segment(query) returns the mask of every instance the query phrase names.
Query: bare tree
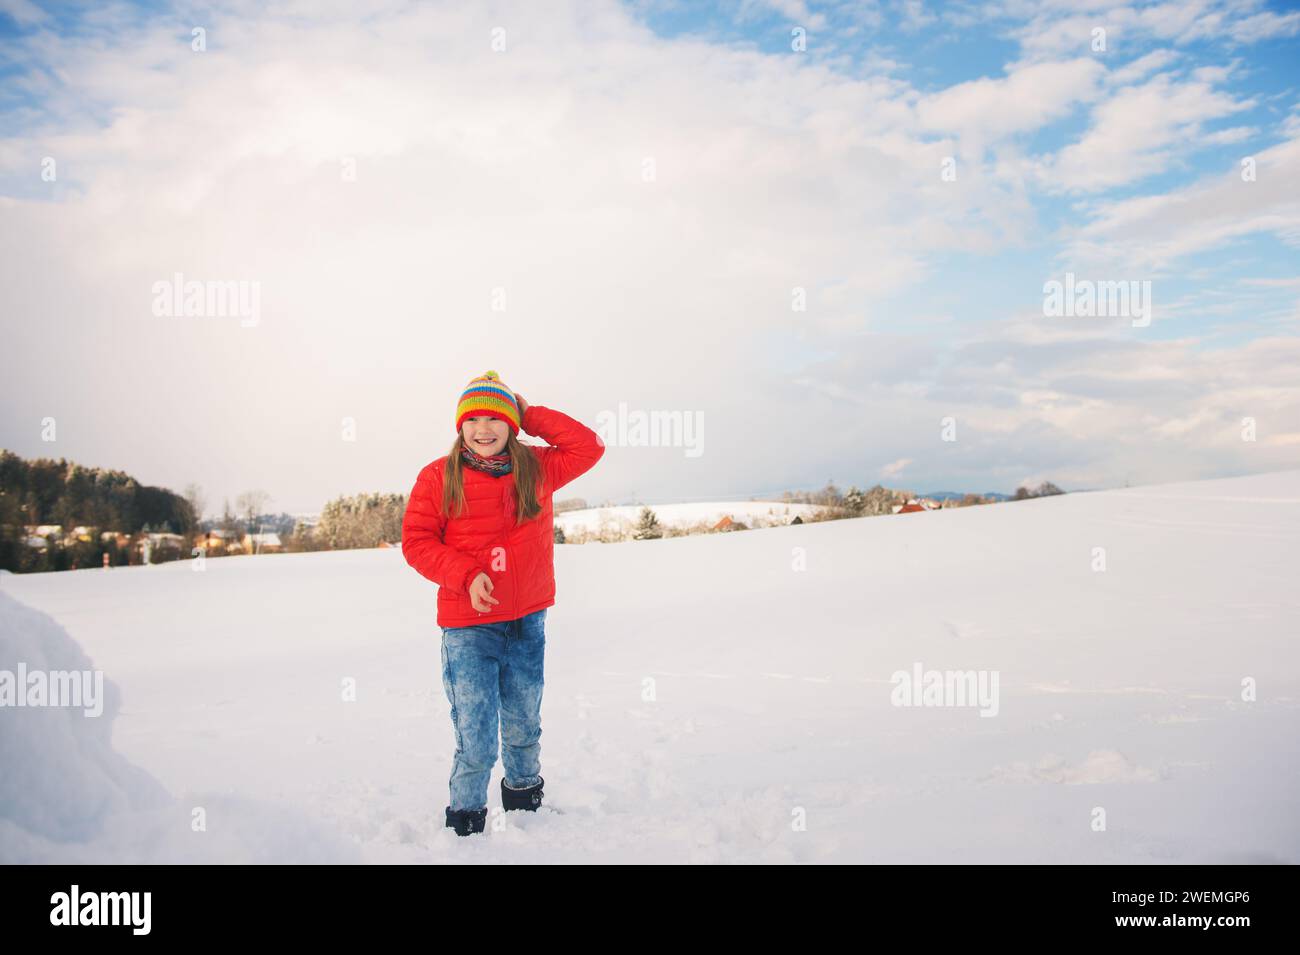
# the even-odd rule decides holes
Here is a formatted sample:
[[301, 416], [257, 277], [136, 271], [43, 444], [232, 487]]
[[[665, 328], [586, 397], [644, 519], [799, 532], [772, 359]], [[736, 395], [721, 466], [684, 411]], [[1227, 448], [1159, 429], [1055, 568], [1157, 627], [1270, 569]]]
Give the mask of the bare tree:
[[206, 507], [206, 502], [201, 487], [195, 483], [191, 483], [186, 486], [184, 490], [184, 497], [188, 501], [193, 512], [196, 525], [202, 521]]
[[248, 533], [255, 533], [254, 522], [256, 517], [264, 512], [270, 500], [270, 496], [265, 491], [255, 490], [242, 493], [236, 499], [236, 511], [245, 518]]

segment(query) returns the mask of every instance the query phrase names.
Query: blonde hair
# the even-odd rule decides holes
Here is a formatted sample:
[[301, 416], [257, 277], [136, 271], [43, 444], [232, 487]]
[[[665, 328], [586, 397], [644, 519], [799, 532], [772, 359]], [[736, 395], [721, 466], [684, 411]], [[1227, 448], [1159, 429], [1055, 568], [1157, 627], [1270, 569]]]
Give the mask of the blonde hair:
[[[536, 454], [529, 446], [517, 441], [514, 432], [510, 430], [507, 434], [505, 451], [510, 457], [514, 483], [516, 526], [536, 517], [542, 511], [538, 496], [538, 488], [543, 476]], [[457, 434], [450, 449], [444, 475], [442, 510], [444, 514], [458, 517], [462, 515], [466, 506], [464, 491], [462, 449], [464, 445], [463, 434]], [[455, 506], [454, 515], [452, 509], [453, 502]]]

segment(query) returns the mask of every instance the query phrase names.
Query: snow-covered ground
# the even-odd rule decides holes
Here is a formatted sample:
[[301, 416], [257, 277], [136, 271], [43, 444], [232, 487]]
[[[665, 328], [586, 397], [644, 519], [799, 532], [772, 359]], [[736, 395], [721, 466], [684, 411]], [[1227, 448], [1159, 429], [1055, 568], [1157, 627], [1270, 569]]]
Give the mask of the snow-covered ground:
[[[0, 861], [355, 860], [374, 862], [600, 861], [1157, 862], [1300, 861], [1300, 587], [1300, 471], [719, 535], [556, 548], [559, 601], [550, 612], [542, 745], [548, 808], [494, 818], [495, 830], [466, 840], [441, 827], [453, 739], [440, 677], [434, 589], [393, 550], [228, 558], [190, 565], [0, 577], [0, 667], [76, 665], [83, 650], [118, 688], [121, 708], [95, 721], [70, 710], [0, 710]], [[922, 668], [997, 673], [996, 716], [972, 707], [893, 706], [892, 674]], [[206, 809], [206, 831], [191, 831], [194, 807]], [[1243, 700], [1243, 680], [1257, 681], [1257, 699]], [[345, 680], [355, 680], [356, 702], [342, 700]]]
[[[805, 521], [821, 507], [809, 504], [763, 501], [697, 502], [649, 506], [660, 524], [665, 526], [686, 527], [703, 522], [714, 525], [725, 516], [752, 527], [787, 525], [798, 515]], [[555, 514], [555, 522], [568, 537], [581, 530], [594, 534], [607, 525], [626, 533], [636, 526], [644, 505], [621, 505], [609, 507], [580, 509]]]

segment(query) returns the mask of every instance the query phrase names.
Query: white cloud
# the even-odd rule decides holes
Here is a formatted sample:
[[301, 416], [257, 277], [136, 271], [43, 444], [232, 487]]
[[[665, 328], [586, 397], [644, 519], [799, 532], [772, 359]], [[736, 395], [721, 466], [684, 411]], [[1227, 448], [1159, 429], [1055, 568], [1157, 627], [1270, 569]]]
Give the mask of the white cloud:
[[1134, 182], [1163, 170], [1189, 146], [1194, 147], [1202, 134], [1203, 124], [1248, 108], [1253, 103], [1214, 89], [1208, 79], [1177, 81], [1168, 74], [1160, 74], [1140, 85], [1122, 88], [1093, 108], [1090, 127], [1078, 142], [1067, 146], [1045, 161], [1039, 172], [1048, 187], [1067, 190], [1092, 190], [1105, 189]]
[[824, 15], [812, 11], [804, 0], [742, 0], [739, 11], [742, 15], [748, 10], [755, 7], [769, 8], [789, 20], [793, 26], [799, 26], [819, 30], [824, 28], [827, 22]]
[[1260, 10], [1260, 0], [1171, 0], [1163, 3], [1126, 5], [1104, 0], [1083, 3], [1072, 0], [1051, 0], [1041, 3], [1010, 2], [992, 5], [989, 10], [1001, 15], [1027, 16], [1030, 21], [1011, 32], [1021, 43], [1023, 55], [1033, 60], [1076, 56], [1091, 51], [1094, 29], [1105, 30], [1106, 50], [1098, 55], [1111, 56], [1154, 42], [1166, 42], [1181, 46], [1199, 40], [1249, 44], [1274, 37], [1295, 35], [1300, 26], [1300, 13], [1279, 14]]
[[1228, 27], [1233, 40], [1243, 43], [1251, 43], [1278, 36], [1295, 36], [1300, 29], [1300, 12], [1291, 12], [1280, 16], [1270, 11], [1266, 11], [1243, 19], [1234, 21]]
[[1150, 52], [1118, 68], [1111, 70], [1107, 76], [1108, 85], [1125, 86], [1133, 83], [1172, 64], [1180, 57], [1177, 51], [1161, 48]]
[[1300, 136], [1262, 151], [1253, 157], [1257, 174], [1252, 182], [1243, 179], [1241, 167], [1232, 169], [1169, 193], [1101, 203], [1093, 207], [1089, 220], [1071, 239], [1063, 257], [1072, 262], [1127, 263], [1138, 269], [1158, 272], [1197, 252], [1220, 247], [1235, 239], [1255, 234], [1270, 234], [1300, 247], [1300, 194], [1294, 186], [1300, 179]]
[[[935, 474], [948, 475], [964, 489], [1011, 491], [1031, 473], [1067, 488], [1111, 486], [1294, 468], [1300, 431], [1300, 381], [1293, 371], [1300, 361], [1300, 337], [1265, 337], [1246, 344], [1216, 348], [1196, 339], [1154, 339], [1085, 321], [1066, 322], [1029, 315], [977, 328], [921, 380], [904, 377], [915, 360], [909, 350], [897, 349], [897, 373], [878, 367], [870, 377], [861, 375], [853, 356], [828, 358], [809, 369], [821, 387], [815, 392], [789, 390], [792, 412], [775, 411], [771, 424], [775, 430], [827, 416], [843, 421], [842, 444], [893, 454], [878, 466], [884, 480], [899, 461], [929, 489]], [[1242, 441], [1241, 419], [1256, 418], [1258, 441]], [[942, 441], [941, 420], [955, 418], [956, 442]], [[882, 366], [896, 349], [882, 341], [878, 346]], [[778, 383], [764, 378], [765, 385], [787, 395]]]
[[902, 20], [901, 27], [906, 32], [913, 32], [924, 29], [937, 21], [937, 17], [933, 14], [926, 11], [923, 0], [902, 0]]
[[35, 4], [26, 0], [0, 0], [0, 13], [8, 17], [20, 26], [27, 27], [41, 22], [48, 19], [48, 15]]
[[916, 105], [917, 116], [923, 128], [955, 134], [982, 145], [1010, 135], [1034, 130], [1065, 115], [1078, 104], [1094, 99], [1105, 70], [1099, 62], [1085, 57], [1063, 62], [1039, 63], [1019, 66], [1002, 78], [983, 78], [959, 84], [922, 98]]

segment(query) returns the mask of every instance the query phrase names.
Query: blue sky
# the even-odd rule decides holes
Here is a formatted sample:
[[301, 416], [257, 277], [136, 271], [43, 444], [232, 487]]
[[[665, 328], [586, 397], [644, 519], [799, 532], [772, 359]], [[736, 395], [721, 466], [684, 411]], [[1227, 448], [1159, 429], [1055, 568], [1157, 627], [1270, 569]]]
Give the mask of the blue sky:
[[[0, 0], [0, 303], [7, 339], [0, 444], [19, 452], [124, 468], [157, 485], [203, 484], [214, 500], [260, 486], [285, 510], [312, 510], [332, 494], [404, 488], [410, 468], [447, 452], [449, 406], [465, 381], [491, 366], [527, 397], [588, 419], [618, 406], [702, 415], [709, 443], [699, 458], [666, 448], [621, 448], [577, 491], [593, 499], [702, 499], [823, 483], [1008, 491], [1037, 479], [1086, 488], [1300, 468], [1300, 10], [1262, 0], [831, 3], [771, 2], [410, 3], [48, 4]], [[152, 285], [179, 272], [204, 282], [257, 282], [265, 311], [255, 328], [230, 319], [162, 321], [148, 311]], [[1070, 274], [1087, 281], [1151, 284], [1153, 321], [1136, 325], [1128, 315], [1057, 318], [1044, 313], [1044, 283]], [[103, 380], [49, 371], [57, 368], [150, 368], [150, 385], [123, 386], [105, 403]], [[936, 439], [944, 417], [959, 421], [958, 442]], [[338, 440], [341, 419], [359, 421], [357, 441]], [[1257, 422], [1256, 440], [1241, 440], [1243, 418]], [[191, 49], [193, 28], [205, 30], [206, 50]]]
[[[1022, 54], [1017, 38], [1025, 23], [997, 4], [818, 4], [745, 2], [710, 5], [682, 3], [633, 5], [658, 35], [752, 48], [774, 56], [800, 56], [790, 50], [792, 30], [803, 27], [811, 62], [828, 62], [838, 69], [859, 71], [888, 60], [887, 75], [901, 78], [919, 93], [937, 93], [963, 83], [1002, 76]], [[1165, 192], [1236, 167], [1244, 154], [1241, 142], [1215, 143], [1208, 137], [1229, 129], [1250, 127], [1252, 148], [1277, 145], [1288, 138], [1282, 123], [1300, 101], [1300, 42], [1294, 5], [1262, 3], [1238, 6], [1249, 15], [1277, 18], [1272, 30], [1249, 42], [1220, 35], [1133, 35], [1099, 56], [1113, 71], [1156, 51], [1175, 51], [1183, 74], [1202, 66], [1233, 66], [1233, 79], [1224, 85], [1243, 105], [1229, 116], [1208, 119], [1197, 126], [1206, 139], [1185, 141], [1171, 161], [1147, 175], [1130, 177], [1108, 189], [1063, 195], [1036, 195], [1032, 204], [1041, 233], [1050, 235], [1078, 220], [1077, 200], [1118, 200]], [[1222, 249], [1189, 258], [1188, 266], [1161, 280], [1161, 295], [1191, 305], [1236, 284], [1240, 259], [1248, 260], [1254, 278], [1295, 278], [1299, 260], [1296, 245], [1256, 233], [1231, 244], [1237, 257], [1225, 260]], [[1057, 252], [1049, 242], [1000, 254], [943, 257], [934, 267], [958, 272], [980, 292], [965, 308], [987, 319], [1007, 305], [995, 292], [1009, 284], [1029, 289], [1035, 276], [1052, 276]], [[1190, 331], [1216, 342], [1245, 340], [1261, 333], [1255, 319], [1261, 311], [1270, 318], [1295, 313], [1295, 289], [1276, 288], [1241, 297], [1242, 307], [1234, 316], [1188, 309], [1180, 322], [1159, 323], [1148, 335], [1182, 337]], [[1025, 150], [1049, 155], [1078, 140], [1089, 128], [1091, 111], [1082, 104], [1023, 136]], [[1127, 7], [1122, 3], [1097, 4], [1091, 17], [1104, 29], [1110, 11]], [[925, 300], [926, 307], [944, 307], [946, 298], [937, 295]], [[925, 21], [920, 27], [908, 13], [909, 7]], [[1165, 4], [1135, 5], [1136, 9], [1161, 9]]]

